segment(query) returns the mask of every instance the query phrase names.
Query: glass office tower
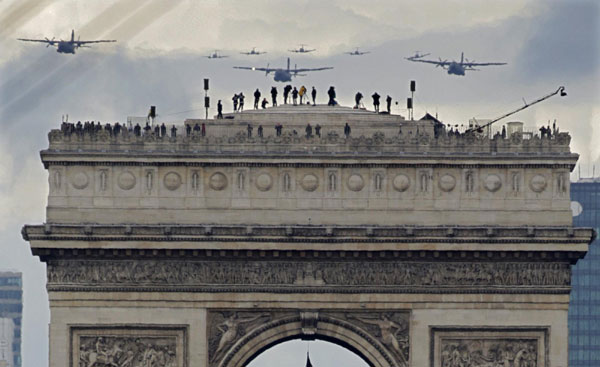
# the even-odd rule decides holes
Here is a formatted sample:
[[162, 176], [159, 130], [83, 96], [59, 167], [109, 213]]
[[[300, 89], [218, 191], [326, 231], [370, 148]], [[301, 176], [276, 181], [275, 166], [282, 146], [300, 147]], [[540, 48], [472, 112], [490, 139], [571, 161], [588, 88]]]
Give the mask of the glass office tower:
[[13, 363], [11, 367], [21, 367], [21, 332], [22, 310], [23, 301], [22, 300], [22, 275], [18, 272], [6, 272], [0, 271], [0, 318], [5, 318], [12, 319], [14, 329], [14, 334], [12, 340], [12, 349]]
[[[600, 366], [600, 240], [596, 239], [590, 246], [589, 251], [584, 259], [578, 261], [577, 265], [573, 267], [572, 286], [569, 311], [569, 367], [595, 367]], [[574, 226], [585, 227], [593, 227], [598, 233], [600, 225], [600, 178], [594, 179], [581, 179], [575, 183], [571, 183], [571, 204], [574, 216], [573, 221]]]

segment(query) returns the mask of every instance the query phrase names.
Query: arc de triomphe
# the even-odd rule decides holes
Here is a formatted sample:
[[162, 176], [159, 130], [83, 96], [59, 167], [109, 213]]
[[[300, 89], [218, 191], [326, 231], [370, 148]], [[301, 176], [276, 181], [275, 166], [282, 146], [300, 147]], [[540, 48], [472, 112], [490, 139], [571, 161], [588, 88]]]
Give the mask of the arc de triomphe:
[[[206, 124], [206, 137], [197, 131], [170, 136], [67, 127], [49, 132], [49, 148], [40, 153], [50, 179], [46, 224], [24, 226], [23, 237], [31, 243], [32, 252], [46, 262], [51, 313], [50, 336], [50, 367], [113, 366], [242, 367], [269, 346], [294, 338], [329, 340], [351, 349], [373, 367], [440, 367], [451, 361], [469, 360], [472, 366], [567, 367], [567, 315], [570, 286], [570, 265], [585, 255], [593, 230], [572, 227], [569, 194], [569, 174], [579, 157], [569, 151], [570, 136], [563, 132], [550, 137], [524, 137], [519, 132], [506, 138], [448, 134], [432, 119], [407, 121], [398, 116], [382, 115], [340, 107], [288, 106], [236, 114], [230, 119], [186, 122]], [[320, 136], [304, 137], [306, 123], [321, 125]], [[284, 124], [282, 136], [275, 136], [275, 123]], [[343, 134], [346, 122], [353, 129], [349, 137]], [[255, 136], [259, 125], [264, 129], [263, 137]], [[247, 125], [253, 126], [253, 135], [248, 137]]]

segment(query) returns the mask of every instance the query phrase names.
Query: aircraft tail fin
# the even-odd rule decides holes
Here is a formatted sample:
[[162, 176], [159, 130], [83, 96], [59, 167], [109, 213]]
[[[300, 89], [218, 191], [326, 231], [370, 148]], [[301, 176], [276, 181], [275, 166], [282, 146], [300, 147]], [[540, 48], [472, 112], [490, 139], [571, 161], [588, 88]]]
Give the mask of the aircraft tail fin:
[[464, 56], [464, 52], [461, 52], [461, 64], [463, 64]]
[[71, 42], [74, 42], [74, 30], [72, 30], [71, 37]]
[[290, 59], [288, 56], [287, 61], [287, 71], [290, 71]]

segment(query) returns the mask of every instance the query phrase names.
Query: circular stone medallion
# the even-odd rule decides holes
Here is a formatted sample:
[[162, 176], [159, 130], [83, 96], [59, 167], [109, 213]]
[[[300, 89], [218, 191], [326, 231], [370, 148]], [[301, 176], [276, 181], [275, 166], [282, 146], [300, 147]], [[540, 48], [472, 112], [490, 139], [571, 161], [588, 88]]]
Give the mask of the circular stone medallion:
[[209, 187], [213, 189], [213, 190], [220, 191], [226, 188], [227, 184], [227, 178], [223, 173], [219, 172], [217, 172], [212, 175], [209, 180]]
[[351, 190], [357, 192], [361, 190], [364, 186], [364, 181], [361, 175], [357, 174], [353, 174], [348, 178], [347, 187]]
[[444, 175], [440, 177], [438, 185], [439, 185], [439, 187], [442, 191], [449, 192], [453, 190], [456, 184], [456, 180], [453, 175], [448, 174], [444, 174]]
[[399, 174], [394, 178], [392, 183], [395, 190], [402, 192], [406, 191], [409, 187], [410, 185], [410, 181], [409, 177], [403, 174]]
[[79, 189], [83, 189], [87, 187], [89, 182], [89, 179], [86, 173], [82, 172], [77, 172], [71, 176], [71, 183], [74, 188]]
[[485, 187], [488, 191], [492, 192], [496, 192], [497, 191], [501, 188], [502, 184], [502, 180], [499, 176], [494, 174], [491, 174], [486, 177], [485, 182]]
[[303, 177], [303, 178], [301, 182], [301, 185], [304, 190], [307, 191], [311, 192], [316, 190], [318, 186], [319, 182], [318, 177], [313, 174], [308, 174]]
[[163, 181], [164, 185], [168, 190], [173, 191], [177, 189], [181, 186], [182, 181], [181, 177], [178, 173], [174, 172], [168, 172], [164, 177]]
[[134, 175], [130, 172], [129, 171], [125, 171], [120, 174], [118, 178], [117, 183], [120, 188], [124, 190], [129, 190], [133, 188], [136, 184], [136, 179]]
[[531, 179], [530, 183], [530, 187], [532, 191], [539, 193], [545, 190], [547, 184], [546, 181], [545, 177], [541, 175], [536, 175]]
[[257, 189], [264, 192], [264, 191], [268, 191], [272, 186], [273, 182], [272, 176], [270, 174], [266, 173], [261, 173], [256, 179], [256, 185]]

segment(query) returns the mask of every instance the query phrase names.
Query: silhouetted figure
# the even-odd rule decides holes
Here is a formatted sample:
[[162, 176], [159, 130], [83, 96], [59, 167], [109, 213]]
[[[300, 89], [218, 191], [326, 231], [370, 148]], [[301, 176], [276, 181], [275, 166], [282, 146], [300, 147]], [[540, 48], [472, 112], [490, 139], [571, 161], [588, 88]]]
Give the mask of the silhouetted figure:
[[177, 129], [174, 124], [171, 129], [171, 138], [176, 138], [177, 134]]
[[390, 115], [391, 113], [391, 107], [392, 101], [392, 97], [388, 95], [386, 99], [387, 109], [387, 111]]
[[238, 109], [239, 111], [243, 111], [245, 97], [241, 91], [238, 96]]
[[307, 91], [306, 87], [303, 85], [302, 85], [298, 93], [301, 106], [303, 103], [303, 98]]
[[306, 134], [306, 138], [311, 138], [312, 136], [312, 126], [308, 123], [305, 129]]
[[262, 109], [266, 109], [268, 103], [269, 103], [266, 98], [263, 98], [263, 102], [262, 100], [261, 105]]
[[186, 126], [186, 136], [188, 136], [188, 138], [191, 134], [192, 129], [190, 125], [188, 123]]
[[335, 101], [336, 95], [335, 88], [332, 86], [330, 86], [330, 87], [327, 93], [328, 93], [329, 100], [328, 102], [328, 106], [334, 106], [338, 103]]
[[147, 122], [145, 127], [144, 128], [144, 135], [150, 135], [151, 133], [152, 128], [150, 126], [148, 122]]
[[218, 111], [217, 119], [222, 119], [223, 117], [223, 116], [222, 112], [223, 108], [221, 100], [218, 100], [217, 107], [217, 113]]
[[272, 104], [273, 107], [277, 106], [277, 96], [278, 92], [276, 87], [273, 86], [271, 89]]
[[351, 128], [348, 123], [346, 123], [344, 129], [344, 134], [346, 137], [347, 139], [350, 136], [351, 132]]
[[204, 137], [206, 136], [206, 128], [205, 123], [202, 123], [201, 126], [201, 136]]
[[503, 125], [501, 135], [503, 139], [505, 139], [507, 134], [505, 125]]
[[167, 129], [164, 123], [162, 123], [160, 127], [160, 136], [165, 138]]
[[284, 88], [283, 97], [284, 95], [284, 104], [287, 104], [288, 102], [289, 93], [292, 91], [292, 86], [288, 84]]
[[201, 131], [201, 129], [197, 122], [194, 126], [193, 130], [195, 135], [198, 135]]
[[363, 96], [361, 92], [357, 92], [355, 96], [355, 108], [357, 109], [361, 107], [361, 103]]
[[114, 128], [113, 130], [115, 135], [119, 135], [121, 131], [122, 126], [121, 126], [119, 122], [117, 122], [116, 124], [115, 122]]
[[252, 137], [252, 132], [253, 128], [249, 123], [247, 126], [247, 137], [250, 138]]
[[233, 110], [235, 113], [238, 109], [238, 102], [239, 96], [236, 94], [235, 93], [232, 99], [233, 103]]
[[547, 132], [545, 126], [542, 126], [539, 130], [541, 134], [540, 135], [541, 138], [545, 137]]
[[261, 95], [261, 93], [258, 88], [257, 88], [255, 92], [254, 93], [254, 109], [258, 109], [259, 104]]
[[318, 124], [316, 124], [315, 129], [315, 135], [319, 137], [320, 139], [321, 135], [321, 126]]
[[138, 122], [133, 129], [134, 131], [134, 135], [137, 136], [141, 136], [141, 127]]
[[292, 93], [293, 105], [297, 105], [298, 91], [295, 86], [292, 91]]
[[160, 128], [158, 124], [156, 126], [155, 124], [154, 130], [154, 134], [156, 137], [160, 137]]
[[380, 95], [376, 92], [372, 95], [373, 103], [373, 104], [375, 112], [379, 112], [380, 100]]
[[313, 85], [312, 89], [311, 94], [313, 106], [316, 105], [316, 101], [317, 91]]
[[550, 123], [548, 123], [547, 130], [547, 134], [548, 138], [551, 138], [552, 136], [552, 131], [550, 127]]
[[282, 132], [282, 125], [279, 123], [278, 122], [275, 126], [276, 134], [277, 137], [281, 136]]
[[259, 125], [257, 131], [258, 137], [262, 138], [263, 136], [263, 129], [262, 125]]
[[110, 124], [108, 123], [107, 123], [104, 128], [106, 132], [108, 132], [112, 137], [112, 128]]

